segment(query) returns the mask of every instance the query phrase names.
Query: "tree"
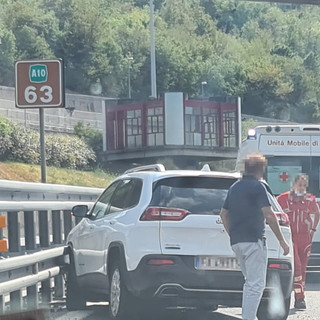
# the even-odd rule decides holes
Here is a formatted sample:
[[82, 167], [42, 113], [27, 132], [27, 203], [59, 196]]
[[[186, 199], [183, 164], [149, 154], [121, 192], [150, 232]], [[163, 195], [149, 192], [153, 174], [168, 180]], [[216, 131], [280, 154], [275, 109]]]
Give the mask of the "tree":
[[15, 38], [12, 32], [2, 25], [0, 21], [0, 85], [14, 86], [14, 67], [13, 69], [14, 64], [16, 51], [15, 44]]
[[22, 2], [20, 1], [9, 2], [6, 7], [4, 18], [3, 20], [6, 27], [14, 34], [16, 43], [16, 60], [53, 58], [54, 54], [50, 46], [56, 42], [59, 31], [58, 28], [58, 21], [52, 12], [47, 12], [42, 9], [42, 0], [27, 0]]

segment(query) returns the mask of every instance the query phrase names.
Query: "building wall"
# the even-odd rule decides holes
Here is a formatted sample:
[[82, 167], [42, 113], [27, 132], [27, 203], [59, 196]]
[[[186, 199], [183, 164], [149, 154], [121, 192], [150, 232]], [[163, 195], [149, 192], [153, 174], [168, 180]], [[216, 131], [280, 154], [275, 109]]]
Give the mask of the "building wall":
[[164, 105], [165, 111], [165, 141], [166, 145], [184, 145], [185, 141], [184, 140], [184, 115], [183, 94], [180, 92], [173, 93], [165, 93], [165, 101]]
[[[69, 132], [73, 132], [73, 127], [79, 122], [83, 123], [84, 125], [93, 127], [103, 132], [103, 126], [102, 111], [105, 101], [110, 98], [72, 94], [66, 93], [66, 108], [45, 108], [45, 130], [48, 131]], [[0, 115], [9, 119], [15, 122], [35, 129], [39, 128], [39, 111], [37, 108], [33, 109], [20, 109], [15, 107], [15, 90], [11, 87], [0, 86]]]

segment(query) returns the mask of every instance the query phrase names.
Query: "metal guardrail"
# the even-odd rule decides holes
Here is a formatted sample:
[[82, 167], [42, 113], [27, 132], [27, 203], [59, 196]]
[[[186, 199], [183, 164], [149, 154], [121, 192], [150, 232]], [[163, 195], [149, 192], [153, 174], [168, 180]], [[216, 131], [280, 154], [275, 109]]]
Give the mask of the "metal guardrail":
[[67, 251], [65, 245], [65, 241], [69, 232], [79, 221], [74, 217], [70, 213], [73, 206], [80, 203], [91, 206], [103, 189], [60, 185], [0, 180], [0, 215], [5, 216], [8, 225], [0, 231], [0, 240], [6, 239], [8, 243], [8, 252], [0, 253], [0, 314], [9, 311], [19, 311], [25, 309], [37, 309], [39, 302], [43, 306], [48, 305], [52, 299], [61, 299], [64, 295], [64, 284], [61, 271], [66, 262]]
[[[6, 302], [10, 301], [10, 311], [19, 311], [25, 308], [30, 310], [37, 309], [40, 302], [43, 307], [49, 304], [53, 296], [56, 298], [62, 298], [64, 293], [64, 285], [62, 277], [62, 272], [63, 267], [66, 263], [67, 251], [67, 247], [61, 246], [59, 247], [17, 257], [5, 259], [0, 261], [0, 313], [6, 313]], [[51, 287], [51, 279], [54, 278], [54, 285]], [[26, 295], [23, 294], [23, 289], [25, 289]], [[41, 292], [41, 298], [39, 299], [39, 292]], [[25, 301], [26, 306], [23, 305]]]
[[5, 180], [0, 180], [0, 200], [21, 201], [42, 200], [65, 201], [94, 201], [97, 197], [101, 193], [103, 189], [98, 188], [94, 188], [73, 186], [54, 184], [49, 184], [25, 182]]

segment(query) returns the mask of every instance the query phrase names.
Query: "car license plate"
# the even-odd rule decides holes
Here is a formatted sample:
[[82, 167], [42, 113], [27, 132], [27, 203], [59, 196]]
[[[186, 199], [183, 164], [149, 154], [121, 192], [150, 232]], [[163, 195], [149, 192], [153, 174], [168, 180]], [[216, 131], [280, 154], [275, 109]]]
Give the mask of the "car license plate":
[[238, 261], [236, 257], [228, 257], [208, 256], [199, 256], [195, 257], [195, 268], [198, 270], [240, 270], [240, 266]]

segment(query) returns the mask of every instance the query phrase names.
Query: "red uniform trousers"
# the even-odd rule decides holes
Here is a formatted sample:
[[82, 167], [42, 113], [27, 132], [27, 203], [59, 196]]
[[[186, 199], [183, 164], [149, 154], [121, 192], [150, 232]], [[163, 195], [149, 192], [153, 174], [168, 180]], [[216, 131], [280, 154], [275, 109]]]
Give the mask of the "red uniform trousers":
[[300, 233], [292, 234], [293, 245], [294, 253], [294, 282], [295, 300], [301, 299], [305, 299], [305, 290], [306, 272], [310, 254], [311, 250], [311, 245], [312, 241], [310, 237], [310, 232], [306, 233]]

